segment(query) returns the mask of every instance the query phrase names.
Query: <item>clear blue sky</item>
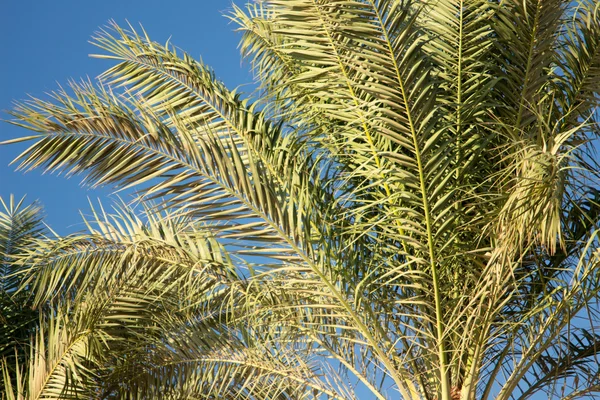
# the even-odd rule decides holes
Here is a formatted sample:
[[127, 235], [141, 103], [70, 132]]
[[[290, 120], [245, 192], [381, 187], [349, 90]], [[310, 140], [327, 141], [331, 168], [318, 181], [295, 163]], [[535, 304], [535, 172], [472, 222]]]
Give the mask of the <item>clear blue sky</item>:
[[[223, 15], [232, 5], [231, 0], [172, 0], [168, 1], [146, 0], [113, 0], [93, 1], [59, 0], [53, 1], [9, 0], [2, 3], [0, 18], [0, 118], [10, 118], [4, 111], [12, 108], [13, 101], [25, 99], [27, 95], [42, 97], [70, 79], [94, 78], [111, 65], [110, 61], [89, 58], [89, 54], [99, 51], [88, 42], [93, 33], [112, 19], [123, 25], [128, 21], [137, 26], [141, 22], [152, 39], [163, 43], [170, 37], [172, 43], [214, 68], [218, 77], [232, 88], [252, 81], [248, 65], [241, 64], [237, 46], [240, 35], [232, 31], [235, 27]], [[83, 177], [76, 176], [69, 179], [35, 170], [29, 173], [15, 172], [15, 166], [7, 166], [27, 145], [0, 146], [0, 196], [6, 199], [11, 193], [19, 198], [26, 194], [29, 201], [38, 200], [45, 206], [47, 223], [61, 234], [83, 229], [78, 210], [88, 211], [88, 197], [105, 199], [111, 188], [92, 190], [79, 185]], [[0, 122], [0, 141], [29, 134], [27, 130]]]

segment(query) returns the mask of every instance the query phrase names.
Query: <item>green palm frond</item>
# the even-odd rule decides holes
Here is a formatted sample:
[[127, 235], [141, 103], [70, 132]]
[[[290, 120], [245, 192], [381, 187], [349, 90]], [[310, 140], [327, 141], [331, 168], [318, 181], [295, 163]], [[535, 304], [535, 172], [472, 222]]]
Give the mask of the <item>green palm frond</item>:
[[35, 203], [28, 205], [24, 204], [24, 198], [17, 202], [12, 195], [7, 203], [0, 197], [0, 202], [4, 210], [0, 212], [0, 257], [2, 257], [2, 270], [0, 276], [0, 291], [2, 294], [14, 292], [19, 285], [19, 277], [17, 267], [12, 261], [12, 257], [27, 248], [30, 243], [33, 239], [38, 238], [44, 234], [45, 230], [42, 224], [42, 210], [40, 206]]
[[[54, 115], [62, 114], [67, 121], [60, 125], [52, 123], [57, 133], [39, 142], [24, 161], [23, 166], [48, 163], [48, 168], [74, 167], [74, 173], [81, 169], [72, 158], [74, 149], [88, 159], [86, 169], [94, 169], [87, 178], [100, 183], [121, 181], [124, 186], [140, 185], [146, 182], [154, 182], [145, 191], [146, 196], [169, 197], [173, 205], [185, 205], [196, 217], [213, 220], [229, 215], [234, 216], [229, 224], [213, 227], [234, 236], [257, 240], [264, 238], [276, 239], [282, 235], [290, 242], [299, 228], [291, 224], [296, 221], [283, 215], [273, 214], [274, 222], [265, 217], [280, 208], [273, 189], [282, 187], [270, 182], [257, 164], [245, 165], [234, 141], [216, 137], [210, 132], [195, 138], [185, 130], [178, 134], [170, 133], [170, 138], [157, 142], [147, 131], [148, 127], [129, 111], [124, 112], [127, 106], [120, 100], [106, 92], [97, 92], [90, 87], [73, 86], [78, 96], [86, 97], [88, 112], [72, 119], [75, 109], [66, 107], [55, 110], [50, 104], [45, 104]], [[261, 223], [235, 223], [241, 218], [255, 219], [262, 217], [268, 221]], [[56, 157], [47, 152], [60, 148], [64, 151], [63, 156]], [[164, 130], [163, 138], [169, 131], [162, 122], [156, 121], [156, 125]], [[236, 153], [237, 161], [226, 158], [232, 152]], [[64, 93], [59, 95], [66, 103], [68, 98]], [[165, 177], [165, 182], [151, 179]], [[30, 108], [23, 113], [36, 112]], [[188, 149], [197, 149], [191, 155]], [[255, 180], [250, 187], [251, 175]], [[258, 206], [258, 200], [266, 203]], [[189, 190], [190, 185], [194, 187], [194, 191]], [[125, 131], [129, 135], [121, 137]], [[111, 160], [105, 158], [109, 153]], [[259, 179], [264, 176], [266, 181]]]
[[[58, 312], [46, 320], [40, 321], [38, 330], [32, 339], [30, 356], [26, 375], [22, 372], [17, 361], [16, 370], [16, 393], [9, 384], [6, 393], [8, 398], [28, 400], [39, 399], [72, 399], [92, 396], [95, 378], [93, 370], [89, 367], [94, 366], [95, 357], [101, 344], [94, 340], [90, 330], [86, 328], [82, 321], [72, 320], [64, 314]], [[5, 381], [10, 382], [9, 366], [7, 360], [3, 360], [3, 369], [5, 373]]]
[[506, 111], [515, 109], [516, 113], [507, 113], [507, 121], [513, 132], [509, 133], [516, 139], [527, 133], [526, 128], [535, 122], [535, 105], [546, 96], [545, 91], [552, 82], [553, 75], [549, 70], [556, 67], [556, 51], [559, 46], [559, 35], [562, 28], [563, 16], [569, 3], [560, 1], [510, 1], [503, 4], [498, 13], [494, 16], [497, 20], [493, 25], [498, 36], [498, 51], [501, 58], [500, 64], [505, 70], [504, 75], [506, 79], [499, 83], [500, 93], [503, 97], [503, 103], [507, 104]]
[[580, 1], [574, 12], [573, 18], [568, 21], [565, 28], [565, 34], [560, 48], [558, 65], [562, 73], [559, 82], [560, 92], [564, 93], [560, 104], [564, 109], [565, 116], [562, 122], [567, 129], [580, 123], [580, 119], [597, 121], [594, 111], [598, 104], [598, 76], [600, 72], [600, 48], [598, 4], [590, 1]]
[[[16, 201], [12, 195], [7, 202], [0, 198], [3, 209], [0, 213], [0, 338], [0, 356], [6, 361], [5, 372], [0, 380], [0, 386], [12, 386], [12, 382], [6, 380], [8, 371], [19, 374], [19, 364], [26, 363], [29, 339], [38, 323], [39, 315], [37, 311], [32, 309], [28, 294], [15, 294], [21, 283], [23, 270], [28, 266], [15, 262], [19, 255], [27, 250], [33, 241], [40, 238], [45, 232], [42, 222], [42, 208], [36, 203], [26, 205], [23, 199]], [[14, 384], [19, 385], [21, 380], [17, 375]], [[16, 366], [15, 370], [10, 369]]]
[[[247, 309], [238, 299], [243, 284], [219, 245], [191, 224], [188, 214], [160, 217], [147, 208], [147, 221], [143, 222], [125, 206], [121, 206], [116, 214], [94, 213], [98, 220], [88, 223], [91, 234], [67, 237], [51, 242], [41, 240], [27, 252], [20, 255], [19, 262], [33, 267], [25, 271], [24, 285], [37, 294], [35, 304], [51, 303], [53, 308], [80, 321], [76, 325], [52, 321], [43, 323], [32, 349], [30, 372], [27, 393], [50, 393], [43, 395], [64, 398], [86, 390], [111, 395], [124, 384], [129, 384], [132, 392], [182, 390], [192, 396], [203, 396], [213, 392], [231, 396], [237, 393], [252, 393], [257, 398], [270, 398], [275, 392], [294, 398], [311, 389], [328, 392], [328, 386], [320, 381], [309, 365], [295, 364], [284, 371], [279, 363], [304, 362], [297, 350], [290, 349], [286, 354], [273, 353], [272, 358], [263, 358], [259, 349], [252, 350], [251, 346], [261, 346], [261, 341], [248, 331], [237, 328], [234, 322], [242, 318]], [[94, 386], [98, 381], [89, 377], [80, 383], [77, 377], [86, 375], [90, 366], [77, 358], [90, 353], [86, 346], [90, 341], [103, 348], [99, 352], [122, 352], [116, 359], [93, 360], [94, 370], [103, 386]], [[158, 372], [158, 378], [177, 376], [181, 385], [160, 389], [161, 385], [147, 383]], [[230, 379], [230, 383], [214, 386], [212, 374]], [[139, 366], [146, 359], [149, 370], [140, 375]], [[314, 384], [306, 386], [301, 379], [313, 375]], [[44, 368], [40, 363], [45, 359], [54, 364]], [[189, 322], [171, 323], [177, 319], [188, 318]], [[189, 335], [184, 330], [191, 329], [190, 324], [196, 326]], [[44, 340], [44, 329], [52, 330]], [[196, 355], [190, 353], [192, 344]]]
[[[345, 398], [338, 392], [344, 389], [339, 380], [336, 386], [329, 386], [322, 382], [313, 367], [315, 363], [308, 354], [309, 349], [301, 345], [287, 346], [280, 341], [275, 341], [259, 327], [218, 327], [218, 320], [206, 319], [198, 321], [182, 321], [166, 316], [161, 325], [164, 333], [158, 335], [151, 345], [154, 350], [143, 364], [126, 364], [121, 367], [119, 374], [134, 377], [131, 381], [122, 380], [114, 385], [125, 392], [138, 393], [148, 396], [151, 392], [168, 394], [173, 393], [194, 398], [237, 396], [255, 398], [310, 398], [313, 391], [326, 394], [332, 398]], [[328, 380], [336, 379], [334, 373]], [[345, 394], [351, 393], [347, 388]], [[144, 359], [143, 355], [136, 360]]]

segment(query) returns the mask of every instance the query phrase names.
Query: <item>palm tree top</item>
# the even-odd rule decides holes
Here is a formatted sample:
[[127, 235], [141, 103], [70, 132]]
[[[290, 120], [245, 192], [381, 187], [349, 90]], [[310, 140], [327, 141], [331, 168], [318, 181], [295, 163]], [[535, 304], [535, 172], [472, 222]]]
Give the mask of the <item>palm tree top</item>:
[[37, 133], [17, 140], [35, 142], [15, 160], [20, 169], [40, 168], [85, 176], [85, 183], [137, 189], [145, 218], [123, 205], [115, 214], [97, 211], [86, 234], [36, 242], [36, 247], [19, 252], [13, 262], [24, 271], [20, 290], [31, 290], [36, 306], [45, 310], [32, 340], [26, 375], [14, 375], [5, 362], [5, 382], [13, 382], [28, 398], [72, 395], [117, 398], [356, 398], [356, 386], [378, 398], [428, 399], [525, 398], [538, 394], [559, 398], [594, 397], [599, 389], [596, 370], [598, 271], [598, 177], [593, 142], [597, 137], [600, 70], [600, 12], [595, 1], [505, 1], [265, 0], [234, 8], [229, 15], [242, 34], [240, 49], [255, 73], [258, 89], [248, 97], [227, 88], [208, 67], [170, 45], [153, 42], [145, 31], [113, 24], [93, 37], [99, 56], [115, 63], [94, 82], [73, 83], [46, 98], [23, 101], [11, 112], [14, 123]]

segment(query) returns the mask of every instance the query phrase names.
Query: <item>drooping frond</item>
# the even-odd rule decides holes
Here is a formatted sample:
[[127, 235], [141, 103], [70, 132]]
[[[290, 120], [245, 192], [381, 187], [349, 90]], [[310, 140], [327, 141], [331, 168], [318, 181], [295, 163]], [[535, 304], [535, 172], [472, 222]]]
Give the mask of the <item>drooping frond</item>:
[[[42, 225], [41, 207], [36, 203], [25, 205], [24, 198], [16, 202], [12, 195], [7, 202], [0, 198], [3, 209], [0, 213], [0, 357], [6, 360], [5, 371], [11, 371], [16, 374], [19, 370], [11, 370], [17, 364], [26, 362], [27, 348], [30, 336], [38, 322], [39, 316], [37, 311], [33, 310], [27, 294], [15, 294], [21, 283], [23, 269], [27, 267], [16, 262], [17, 257], [29, 247], [34, 240], [42, 236], [45, 230]], [[10, 381], [5, 380], [8, 375], [4, 374], [0, 382], [1, 386], [11, 385]], [[14, 384], [19, 384], [18, 376]]]
[[[255, 398], [273, 398], [274, 393], [293, 398], [301, 398], [314, 389], [325, 393], [334, 393], [327, 381], [323, 382], [297, 349], [273, 349], [272, 357], [261, 356], [262, 342], [270, 328], [248, 327], [244, 322], [248, 309], [241, 295], [247, 285], [208, 230], [200, 230], [188, 214], [159, 216], [147, 208], [146, 223], [122, 205], [116, 214], [94, 213], [96, 221], [87, 222], [91, 233], [48, 241], [42, 240], [19, 256], [18, 262], [32, 267], [25, 271], [25, 285], [36, 294], [35, 305], [48, 304], [65, 318], [75, 319], [76, 323], [43, 322], [33, 347], [32, 362], [27, 393], [49, 393], [57, 398], [90, 390], [112, 396], [126, 385], [135, 393], [167, 393], [171, 391], [200, 396], [215, 392], [227, 397], [242, 393]], [[106, 354], [115, 356], [76, 362], [83, 354], [88, 357]], [[227, 377], [231, 384], [214, 385], [214, 381]], [[315, 382], [307, 387], [302, 380], [308, 376]], [[46, 328], [53, 332], [48, 339], [42, 340]], [[92, 353], [86, 343], [101, 347]], [[39, 360], [46, 360], [56, 366], [42, 366]], [[89, 371], [95, 376], [77, 381]], [[71, 338], [78, 347], [71, 349]]]
[[42, 217], [42, 211], [40, 206], [35, 203], [28, 205], [24, 204], [24, 198], [17, 202], [12, 195], [7, 203], [0, 198], [3, 209], [0, 213], [0, 256], [2, 260], [0, 278], [0, 292], [3, 295], [14, 292], [17, 288], [19, 284], [19, 278], [17, 265], [12, 262], [12, 257], [27, 248], [32, 240], [39, 237], [44, 233], [44, 229], [41, 223]]
[[[82, 320], [74, 320], [58, 311], [55, 315], [49, 316], [48, 320], [40, 322], [38, 330], [32, 340], [26, 379], [24, 383], [21, 377], [22, 372], [17, 375], [18, 386], [18, 392], [8, 394], [20, 399], [34, 400], [41, 399], [74, 399], [93, 396], [94, 390], [94, 372], [91, 368], [94, 364], [95, 358], [101, 345], [93, 336], [89, 326]], [[5, 359], [3, 367], [7, 368]], [[19, 365], [15, 370], [19, 371]]]
[[[339, 381], [336, 389], [322, 381], [314, 368], [317, 364], [309, 355], [311, 349], [301, 345], [286, 345], [284, 341], [276, 340], [260, 327], [230, 325], [228, 329], [221, 321], [213, 318], [182, 320], [166, 316], [161, 325], [163, 330], [149, 344], [154, 349], [151, 355], [137, 355], [136, 360], [148, 359], [142, 363], [126, 363], [119, 367], [117, 378], [124, 376], [133, 378], [119, 380], [114, 386], [124, 393], [136, 393], [142, 397], [160, 393], [197, 398], [212, 396], [219, 398], [239, 396], [258, 399], [277, 398], [286, 399], [309, 398], [313, 392], [326, 394], [331, 398], [345, 398], [338, 392], [344, 388]], [[335, 373], [326, 380], [331, 381], [335, 379]]]

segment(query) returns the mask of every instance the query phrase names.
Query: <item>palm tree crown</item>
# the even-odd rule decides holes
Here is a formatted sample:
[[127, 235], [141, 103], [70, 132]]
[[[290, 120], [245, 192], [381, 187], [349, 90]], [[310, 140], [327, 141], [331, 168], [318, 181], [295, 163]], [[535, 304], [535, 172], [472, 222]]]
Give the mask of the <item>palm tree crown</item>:
[[33, 145], [18, 157], [21, 167], [84, 173], [89, 184], [139, 188], [144, 217], [122, 204], [112, 216], [100, 209], [88, 224], [89, 233], [53, 239], [42, 239], [10, 260], [20, 270], [21, 291], [31, 292], [34, 306], [53, 311], [42, 313], [25, 364], [4, 365], [7, 398], [251, 398], [255, 399], [356, 398], [360, 392], [379, 399], [525, 399], [537, 394], [565, 399], [595, 396], [600, 387], [597, 368], [599, 265], [597, 226], [600, 216], [597, 166], [591, 141], [597, 136], [600, 87], [600, 7], [594, 0], [422, 0], [262, 0], [232, 10], [230, 17], [242, 32], [241, 51], [254, 69], [259, 88], [248, 98], [226, 88], [206, 66], [170, 46], [151, 41], [146, 33], [113, 25], [93, 38], [103, 57], [116, 62], [93, 84], [87, 81], [53, 93], [50, 100], [32, 99], [14, 108], [14, 123], [36, 132]]

